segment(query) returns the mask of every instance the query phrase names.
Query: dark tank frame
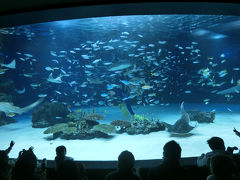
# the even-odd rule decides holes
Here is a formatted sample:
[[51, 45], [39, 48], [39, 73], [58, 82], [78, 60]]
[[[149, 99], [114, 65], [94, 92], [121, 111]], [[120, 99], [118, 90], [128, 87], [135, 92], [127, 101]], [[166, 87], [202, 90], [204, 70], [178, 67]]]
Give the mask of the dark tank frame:
[[[0, 12], [0, 28], [46, 22], [82, 18], [128, 15], [138, 15], [161, 14], [190, 14], [229, 15], [240, 16], [240, 4], [233, 1], [217, 2], [212, 1], [204, 2], [205, 1], [197, 2], [180, 2], [168, 1], [168, 2], [131, 0], [127, 1], [115, 0], [110, 1], [110, 0], [101, 1], [97, 0], [66, 0], [52, 1], [52, 2], [45, 0], [37, 2], [25, 0], [21, 1], [16, 0], [10, 1], [4, 0], [6, 1], [1, 3]], [[80, 161], [83, 162], [87, 169], [111, 169], [117, 167], [117, 161]], [[162, 159], [156, 159], [154, 160], [136, 160], [136, 167], [147, 168], [152, 167], [160, 163]], [[197, 157], [190, 157], [186, 158], [182, 158], [181, 163], [186, 166], [195, 166]], [[48, 160], [48, 167], [54, 167], [54, 161]]]

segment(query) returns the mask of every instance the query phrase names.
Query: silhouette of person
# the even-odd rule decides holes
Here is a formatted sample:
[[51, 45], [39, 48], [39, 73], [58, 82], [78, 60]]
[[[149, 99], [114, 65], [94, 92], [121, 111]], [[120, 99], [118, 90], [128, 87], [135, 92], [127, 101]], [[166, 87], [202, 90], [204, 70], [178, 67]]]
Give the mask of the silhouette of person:
[[156, 180], [160, 179], [169, 180], [185, 180], [188, 178], [187, 174], [185, 170], [180, 164], [181, 152], [181, 148], [179, 144], [173, 140], [166, 143], [163, 148], [163, 160], [161, 164], [149, 170], [148, 177], [147, 179], [150, 180]]
[[19, 152], [19, 155], [12, 172], [12, 176], [11, 180], [41, 180], [45, 178], [46, 177], [42, 177], [37, 171], [37, 158], [34, 153], [33, 151], [33, 147], [31, 147], [27, 150], [23, 149], [23, 150]]
[[65, 146], [61, 145], [62, 146], [58, 146], [56, 149], [56, 150], [55, 165], [57, 169], [63, 161], [66, 160], [73, 160], [73, 158], [71, 157], [66, 156], [67, 151]]
[[11, 140], [10, 145], [6, 150], [1, 150], [0, 153], [0, 179], [3, 180], [10, 180], [12, 171], [12, 167], [8, 164], [8, 155], [14, 145], [14, 142], [12, 141]]
[[135, 161], [134, 155], [130, 152], [126, 150], [126, 151], [121, 152], [118, 158], [118, 169], [115, 171], [111, 172], [107, 175], [106, 175], [104, 180], [141, 180], [141, 178], [136, 175], [134, 167]]
[[13, 145], [14, 147], [15, 142], [13, 141], [11, 141], [9, 146], [5, 151], [8, 155], [12, 149]]
[[212, 157], [210, 161], [210, 170], [212, 174], [207, 177], [207, 180], [240, 180], [239, 174], [237, 168], [237, 167], [233, 159], [228, 156], [219, 154]]
[[219, 154], [224, 155], [231, 156], [231, 153], [227, 152], [225, 149], [225, 147], [223, 139], [219, 137], [213, 137], [208, 140], [207, 141], [207, 142], [209, 146], [212, 151], [205, 154], [203, 153], [199, 158], [198, 156], [197, 163], [198, 167], [204, 167], [204, 166], [209, 168], [210, 166], [210, 159], [214, 156]]
[[66, 160], [64, 160], [59, 166], [57, 170], [57, 179], [60, 180], [88, 180], [88, 178], [87, 178], [84, 166], [80, 163], [78, 165], [75, 161], [68, 159]]

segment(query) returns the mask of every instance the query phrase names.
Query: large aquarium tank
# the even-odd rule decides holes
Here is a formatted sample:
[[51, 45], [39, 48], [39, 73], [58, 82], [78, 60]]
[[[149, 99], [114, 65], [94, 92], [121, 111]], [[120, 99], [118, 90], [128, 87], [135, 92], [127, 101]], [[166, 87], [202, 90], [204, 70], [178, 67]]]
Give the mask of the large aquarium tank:
[[66, 146], [68, 155], [77, 160], [99, 160], [104, 161], [115, 160], [122, 150], [128, 150], [132, 152], [137, 160], [156, 159], [162, 158], [162, 149], [165, 143], [171, 140], [177, 141], [182, 146], [182, 157], [196, 157], [211, 150], [206, 141], [215, 135], [223, 138], [226, 146], [240, 146], [240, 139], [233, 131], [234, 127], [240, 131], [240, 63], [239, 59], [240, 45], [240, 16], [228, 14], [172, 14], [150, 13], [148, 14], [114, 15], [79, 18], [49, 21], [2, 27], [0, 32], [0, 145], [2, 149], [7, 148], [12, 139], [16, 144], [8, 156], [16, 159], [19, 151], [33, 146], [35, 153], [39, 159], [46, 158], [53, 161], [55, 154], [55, 148], [60, 145]]

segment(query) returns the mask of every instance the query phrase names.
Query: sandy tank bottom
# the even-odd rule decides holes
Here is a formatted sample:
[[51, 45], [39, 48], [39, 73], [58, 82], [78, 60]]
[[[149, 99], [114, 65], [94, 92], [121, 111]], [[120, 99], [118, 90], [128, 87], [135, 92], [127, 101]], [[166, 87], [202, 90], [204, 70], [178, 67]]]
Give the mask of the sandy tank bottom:
[[[233, 131], [233, 128], [240, 130], [240, 113], [227, 112], [223, 113], [219, 112], [216, 116], [214, 123], [204, 123], [198, 124], [196, 128], [191, 131], [192, 135], [188, 137], [175, 137], [167, 131], [156, 132], [145, 135], [140, 135], [116, 134], [114, 138], [110, 139], [75, 140], [65, 140], [59, 139], [51, 140], [47, 140], [48, 134], [42, 134], [48, 128], [31, 128], [31, 118], [29, 115], [25, 115], [17, 117], [18, 122], [0, 127], [0, 145], [2, 150], [7, 148], [11, 140], [15, 140], [15, 144], [9, 155], [12, 158], [16, 158], [21, 150], [25, 148], [26, 149], [33, 145], [34, 151], [38, 159], [46, 158], [49, 160], [53, 160], [55, 156], [55, 148], [60, 145], [65, 145], [67, 149], [67, 155], [72, 157], [76, 160], [116, 160], [121, 151], [128, 150], [134, 154], [136, 160], [153, 159], [158, 159], [162, 158], [163, 147], [165, 143], [171, 140], [177, 141], [182, 146], [182, 157], [192, 157], [199, 156], [203, 153], [210, 151], [210, 150], [206, 142], [211, 136], [218, 136], [223, 138], [226, 146], [235, 146], [240, 147], [240, 138], [235, 135]], [[157, 117], [161, 120], [172, 124], [181, 117], [179, 110], [174, 111], [166, 111], [163, 109], [159, 110], [159, 107], [144, 107], [144, 112], [151, 112], [152, 116]], [[118, 107], [103, 107], [97, 108], [97, 112], [104, 112], [105, 109], [109, 112], [104, 117], [109, 121], [118, 119], [122, 119], [124, 118]], [[136, 113], [143, 114], [143, 109], [139, 108], [133, 107]], [[102, 121], [101, 123], [107, 123]]]

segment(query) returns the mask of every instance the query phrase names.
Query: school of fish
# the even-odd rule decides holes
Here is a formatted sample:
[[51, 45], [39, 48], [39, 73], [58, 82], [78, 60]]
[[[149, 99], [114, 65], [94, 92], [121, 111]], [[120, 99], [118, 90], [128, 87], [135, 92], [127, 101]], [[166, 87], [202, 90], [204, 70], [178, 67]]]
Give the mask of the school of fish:
[[[135, 34], [131, 31], [121, 31], [116, 35], [100, 40], [85, 40], [79, 41], [79, 45], [71, 48], [65, 49], [61, 47], [49, 49], [48, 54], [47, 65], [43, 65], [35, 66], [42, 61], [37, 58], [33, 52], [23, 52], [17, 51], [14, 59], [7, 63], [0, 63], [0, 76], [5, 74], [9, 71], [14, 72], [21, 63], [28, 63], [31, 68], [22, 70], [22, 72], [17, 75], [22, 77], [29, 84], [19, 89], [14, 90], [19, 94], [28, 94], [29, 88], [37, 92], [39, 98], [47, 98], [52, 102], [60, 102], [77, 106], [87, 105], [104, 106], [110, 106], [119, 104], [119, 102], [130, 99], [137, 104], [154, 106], [157, 105], [169, 105], [166, 95], [173, 96], [191, 96], [196, 90], [209, 88], [209, 97], [203, 97], [202, 103], [209, 104], [213, 96], [224, 96], [229, 101], [233, 97], [233, 93], [239, 93], [240, 80], [232, 76], [230, 72], [240, 72], [240, 67], [229, 68], [225, 65], [229, 62], [228, 55], [224, 53], [220, 53], [215, 56], [210, 55], [205, 57], [202, 53], [203, 45], [196, 41], [192, 41], [172, 44], [167, 38], [161, 37], [156, 38], [155, 41], [146, 43], [147, 36], [140, 33]], [[199, 29], [191, 33], [196, 36], [210, 34], [213, 40], [228, 37], [223, 34], [211, 34], [208, 30]], [[128, 92], [126, 97], [119, 97], [117, 93], [117, 89], [123, 86], [127, 87]], [[1, 29], [0, 34], [9, 34], [7, 30]], [[74, 97], [70, 103], [68, 97]], [[29, 36], [29, 40], [33, 39]]]

